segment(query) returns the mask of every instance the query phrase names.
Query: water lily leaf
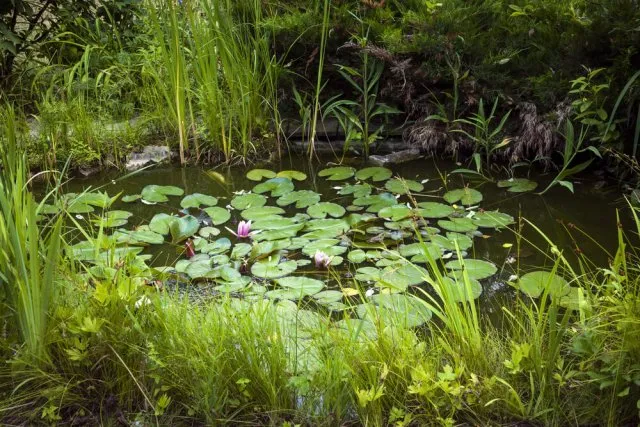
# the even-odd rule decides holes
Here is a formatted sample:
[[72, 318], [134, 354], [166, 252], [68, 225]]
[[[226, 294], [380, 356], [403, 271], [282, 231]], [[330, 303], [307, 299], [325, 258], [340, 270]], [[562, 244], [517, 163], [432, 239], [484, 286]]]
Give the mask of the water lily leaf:
[[442, 255], [442, 251], [440, 247], [432, 243], [427, 242], [423, 243], [418, 242], [405, 245], [400, 245], [398, 248], [400, 254], [404, 257], [411, 257], [411, 261], [415, 263], [427, 263], [431, 260], [436, 260], [440, 259]]
[[251, 245], [247, 243], [237, 243], [233, 248], [230, 258], [236, 260], [242, 259], [250, 253], [252, 249], [252, 245]]
[[261, 194], [249, 193], [235, 196], [230, 202], [231, 206], [237, 209], [242, 210], [246, 210], [246, 209], [263, 207], [267, 202], [267, 198]]
[[270, 218], [281, 218], [280, 215], [285, 213], [285, 210], [279, 207], [273, 206], [264, 206], [260, 207], [251, 207], [246, 209], [241, 212], [241, 216], [246, 220], [258, 220]]
[[497, 267], [492, 263], [483, 260], [471, 259], [464, 260], [460, 259], [450, 261], [445, 264], [445, 268], [452, 270], [451, 275], [455, 275], [455, 277], [460, 278], [462, 272], [466, 270], [469, 278], [480, 280], [493, 276], [497, 271]]
[[349, 252], [347, 257], [350, 262], [355, 263], [360, 263], [365, 261], [367, 257], [364, 251], [360, 249], [356, 249]]
[[362, 282], [377, 282], [380, 278], [382, 273], [381, 269], [373, 267], [360, 267], [356, 271], [355, 279]]
[[376, 324], [390, 325], [397, 327], [411, 328], [419, 326], [429, 321], [432, 316], [431, 312], [423, 301], [411, 294], [397, 293], [395, 294], [381, 294], [375, 295], [371, 298], [372, 303], [363, 304], [358, 306], [356, 310], [359, 317], [364, 320], [369, 320]]
[[371, 194], [372, 190], [372, 186], [366, 183], [361, 184], [349, 184], [340, 189], [338, 192], [339, 195], [353, 195], [354, 198], [358, 198], [367, 196]]
[[136, 201], [142, 198], [142, 195], [138, 194], [133, 194], [135, 195], [126, 195], [121, 198], [122, 202], [129, 203]]
[[561, 297], [558, 301], [559, 305], [568, 309], [573, 310], [588, 309], [590, 305], [585, 292], [582, 288], [576, 287], [569, 287], [569, 292]]
[[431, 237], [431, 241], [446, 250], [452, 251], [456, 251], [456, 245], [459, 250], [464, 251], [468, 250], [472, 245], [473, 243], [471, 238], [464, 234], [457, 233], [453, 232], [446, 233], [446, 237], [441, 235], [435, 235]]
[[317, 219], [308, 221], [305, 225], [305, 229], [307, 232], [302, 237], [309, 239], [324, 239], [337, 237], [349, 230], [349, 226], [347, 222], [341, 219]]
[[209, 207], [202, 210], [210, 217], [213, 224], [218, 225], [223, 224], [229, 220], [231, 216], [230, 212], [226, 209], [221, 207]]
[[339, 166], [337, 167], [333, 167], [324, 169], [318, 172], [318, 176], [323, 177], [327, 177], [327, 179], [332, 181], [339, 180], [343, 180], [347, 179], [351, 177], [355, 174], [355, 170], [353, 168], [344, 166]]
[[448, 203], [453, 204], [459, 202], [464, 205], [474, 205], [482, 201], [483, 197], [481, 193], [477, 190], [466, 187], [465, 188], [449, 191], [445, 193], [443, 197]]
[[496, 211], [484, 211], [475, 214], [472, 218], [473, 223], [479, 227], [492, 228], [503, 228], [509, 225], [514, 223], [514, 218], [510, 215]]
[[385, 183], [385, 188], [389, 191], [395, 194], [406, 194], [409, 192], [419, 192], [423, 191], [424, 187], [422, 184], [413, 180], [406, 180], [399, 178], [392, 178]]
[[297, 263], [294, 261], [289, 261], [279, 262], [279, 256], [275, 255], [257, 261], [252, 265], [251, 270], [252, 274], [257, 277], [270, 279], [284, 277], [294, 272], [297, 268]]
[[512, 179], [498, 181], [497, 185], [501, 188], [508, 188], [508, 192], [515, 192], [515, 193], [532, 191], [539, 186], [537, 182], [528, 179], [522, 178], [510, 178]]
[[228, 238], [224, 237], [220, 238], [213, 242], [208, 243], [197, 249], [205, 254], [212, 255], [216, 255], [221, 254], [229, 250], [232, 246], [231, 242]]
[[344, 208], [336, 203], [326, 202], [321, 202], [310, 206], [307, 208], [307, 212], [311, 217], [316, 218], [324, 218], [328, 215], [333, 217], [338, 218], [342, 217], [346, 212]]
[[197, 208], [201, 206], [215, 206], [219, 200], [215, 197], [199, 193], [193, 193], [195, 194], [188, 195], [183, 198], [180, 204], [182, 208], [188, 209], [189, 208]]
[[184, 270], [185, 274], [186, 274], [193, 280], [205, 278], [211, 274], [213, 270], [210, 259], [202, 259], [189, 263]]
[[539, 297], [547, 289], [550, 296], [555, 297], [561, 297], [566, 295], [571, 291], [568, 283], [563, 277], [548, 271], [534, 271], [524, 275], [517, 281], [517, 287], [526, 294], [532, 297]]
[[378, 213], [382, 208], [390, 206], [397, 204], [396, 198], [390, 193], [383, 193], [376, 195], [371, 195], [359, 198], [356, 198], [353, 202], [354, 205], [359, 206], [367, 206], [367, 212]]
[[133, 231], [127, 230], [118, 230], [114, 235], [118, 243], [122, 243], [132, 245], [140, 244], [144, 245], [149, 244], [160, 244], [164, 243], [164, 236], [158, 233], [154, 232], [150, 230], [137, 230]]
[[103, 227], [108, 228], [113, 228], [122, 226], [126, 224], [128, 219], [133, 215], [131, 212], [119, 210], [115, 210], [106, 212], [103, 218], [93, 221], [98, 224], [99, 224]]
[[208, 226], [206, 227], [202, 227], [198, 232], [198, 234], [202, 237], [206, 239], [213, 237], [214, 237], [220, 234], [220, 230], [217, 228]]
[[469, 218], [452, 218], [449, 220], [438, 220], [438, 226], [446, 230], [460, 233], [464, 233], [474, 231], [477, 229], [477, 225]]
[[323, 252], [329, 256], [335, 256], [340, 255], [347, 251], [348, 248], [345, 246], [339, 246], [340, 240], [336, 239], [321, 239], [312, 241], [305, 245], [302, 249], [302, 253], [310, 257], [314, 257], [315, 253], [319, 251]]
[[444, 218], [450, 215], [455, 212], [454, 208], [448, 205], [442, 203], [434, 202], [422, 202], [418, 203], [419, 211], [420, 215], [425, 218]]
[[357, 180], [363, 181], [369, 179], [371, 179], [376, 182], [385, 180], [389, 179], [392, 175], [392, 171], [386, 168], [382, 167], [368, 167], [358, 171], [355, 176]]
[[185, 216], [177, 218], [170, 222], [169, 226], [169, 230], [171, 234], [172, 238], [172, 243], [175, 244], [181, 242], [194, 235], [195, 235], [200, 227], [199, 221], [194, 217], [190, 215], [185, 215]]
[[477, 299], [482, 293], [483, 289], [479, 281], [470, 277], [468, 284], [469, 288], [467, 290], [467, 284], [462, 280], [456, 280], [453, 278], [447, 277], [443, 277], [443, 280], [440, 284], [447, 287], [447, 290], [454, 301], [461, 302], [471, 301]]
[[256, 185], [253, 189], [254, 192], [260, 194], [264, 193], [269, 192], [272, 197], [278, 197], [290, 192], [294, 191], [294, 185], [292, 181], [288, 178], [276, 177]]
[[185, 193], [181, 188], [173, 186], [148, 185], [143, 188], [141, 193], [142, 199], [146, 201], [152, 203], [165, 202], [169, 201], [167, 196], [181, 196]]
[[401, 291], [405, 290], [410, 286], [418, 285], [426, 280], [429, 276], [428, 271], [419, 266], [408, 263], [401, 263], [390, 266], [384, 268], [376, 285], [382, 287], [387, 287], [392, 289]]
[[276, 177], [276, 173], [274, 171], [263, 169], [254, 169], [249, 171], [246, 175], [247, 179], [254, 181], [261, 181], [266, 178], [267, 179], [273, 178]]
[[290, 239], [290, 243], [287, 247], [286, 249], [291, 250], [296, 250], [300, 249], [310, 242], [309, 241], [309, 240], [305, 238], [298, 237], [294, 237]]
[[113, 198], [109, 197], [106, 192], [89, 191], [80, 194], [68, 193], [64, 196], [69, 203], [73, 199], [75, 203], [89, 205], [103, 209], [105, 209], [112, 205], [117, 198], [117, 196]]
[[[71, 214], [78, 214], [89, 213], [94, 212], [95, 208], [88, 204], [78, 202], [72, 199], [66, 207], [66, 211]], [[55, 213], [60, 212], [57, 208]]]
[[344, 295], [341, 291], [335, 290], [326, 290], [320, 292], [313, 295], [314, 300], [321, 304], [326, 305], [341, 301]]
[[320, 280], [302, 276], [297, 277], [284, 277], [276, 280], [277, 284], [282, 287], [302, 292], [303, 296], [316, 294], [322, 290], [325, 286], [324, 282]]
[[413, 215], [413, 210], [405, 205], [395, 204], [397, 205], [388, 206], [383, 208], [378, 211], [378, 215], [383, 218], [390, 219], [393, 221], [399, 221], [409, 217]]
[[292, 170], [285, 170], [277, 173], [276, 177], [282, 177], [287, 178], [292, 180], [303, 181], [307, 178], [306, 174], [300, 171]]
[[[281, 219], [291, 221], [278, 224], [275, 219], [267, 218], [258, 221], [255, 229], [262, 230], [253, 236], [254, 240], [258, 241], [267, 240], [277, 240], [296, 236], [297, 233], [304, 227], [304, 223], [297, 223], [289, 218], [281, 218]], [[273, 225], [262, 228], [262, 224], [273, 224]]]
[[307, 190], [301, 190], [299, 191], [293, 191], [285, 194], [278, 198], [276, 202], [279, 206], [286, 206], [295, 203], [295, 208], [305, 208], [315, 204], [320, 201], [320, 194], [313, 191]]
[[154, 215], [149, 224], [150, 230], [160, 234], [165, 235], [169, 234], [170, 229], [170, 225], [173, 221], [177, 219], [177, 217], [173, 216], [163, 213], [158, 214]]

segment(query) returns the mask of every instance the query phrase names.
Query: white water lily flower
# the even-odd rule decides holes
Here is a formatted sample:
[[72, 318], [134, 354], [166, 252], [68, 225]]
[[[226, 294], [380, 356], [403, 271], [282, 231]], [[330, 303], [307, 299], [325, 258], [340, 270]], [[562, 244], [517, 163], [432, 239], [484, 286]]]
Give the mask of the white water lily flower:
[[424, 179], [420, 181], [423, 185], [424, 184], [428, 182], [430, 180], [428, 179]]
[[375, 289], [373, 288], [371, 288], [367, 290], [365, 294], [365, 297], [369, 298], [373, 296], [375, 293]]
[[80, 220], [84, 219], [84, 217], [82, 215], [78, 214], [76, 214], [75, 217], [76, 218]]
[[518, 276], [516, 275], [512, 275], [510, 276], [509, 276], [508, 280], [509, 282], [513, 282], [517, 280], [518, 278]]
[[340, 190], [344, 187], [339, 186], [335, 186], [333, 187], [332, 188], [332, 189], [336, 190]]

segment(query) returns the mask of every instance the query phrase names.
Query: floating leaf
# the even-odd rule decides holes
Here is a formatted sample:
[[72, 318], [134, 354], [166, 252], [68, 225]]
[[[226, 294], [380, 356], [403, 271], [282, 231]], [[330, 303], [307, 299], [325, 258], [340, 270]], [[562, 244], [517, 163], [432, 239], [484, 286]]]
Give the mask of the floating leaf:
[[367, 206], [367, 212], [375, 213], [379, 212], [382, 208], [393, 205], [397, 204], [396, 198], [390, 193], [383, 193], [376, 195], [372, 195], [354, 199], [353, 204], [357, 206]]
[[162, 203], [168, 201], [168, 196], [181, 196], [185, 193], [181, 188], [173, 186], [148, 185], [143, 188], [141, 193], [142, 199], [148, 202], [155, 203]]
[[341, 291], [335, 290], [326, 290], [315, 294], [313, 297], [318, 303], [323, 304], [329, 304], [341, 301], [344, 295]]
[[360, 263], [365, 261], [366, 259], [366, 255], [364, 251], [360, 249], [356, 249], [349, 252], [347, 257], [350, 262], [356, 263]]
[[326, 202], [321, 202], [310, 206], [307, 208], [307, 212], [311, 217], [316, 218], [324, 218], [328, 215], [333, 217], [338, 218], [342, 217], [346, 212], [344, 208], [336, 203]]
[[381, 270], [379, 268], [371, 267], [360, 267], [356, 271], [355, 279], [362, 282], [377, 282], [380, 278], [381, 274]]
[[425, 218], [444, 218], [450, 215], [455, 212], [454, 208], [448, 205], [442, 203], [434, 202], [422, 202], [418, 203], [419, 211], [420, 215]]
[[477, 225], [469, 218], [452, 218], [449, 220], [438, 220], [438, 226], [446, 230], [460, 233], [464, 233], [474, 231], [477, 229]]
[[452, 270], [452, 274], [459, 278], [462, 276], [462, 271], [467, 271], [469, 279], [481, 280], [490, 277], [497, 272], [497, 267], [492, 263], [486, 261], [473, 259], [464, 260], [460, 259], [450, 261], [445, 264], [445, 267]]
[[468, 284], [468, 289], [466, 283], [462, 280], [456, 280], [450, 277], [444, 277], [440, 285], [447, 287], [447, 290], [454, 301], [462, 302], [476, 300], [482, 293], [483, 289], [479, 281], [470, 277]]
[[402, 263], [384, 268], [376, 285], [390, 288], [401, 291], [405, 290], [410, 286], [418, 285], [426, 280], [429, 276], [428, 272], [423, 268], [409, 263]]
[[483, 197], [481, 193], [477, 190], [466, 187], [465, 188], [449, 191], [445, 193], [443, 197], [448, 203], [453, 204], [459, 202], [464, 205], [474, 205], [482, 201]]
[[372, 303], [363, 304], [357, 307], [356, 311], [359, 317], [365, 320], [369, 320], [376, 324], [381, 324], [389, 326], [410, 328], [419, 326], [425, 323], [431, 319], [432, 315], [425, 302], [412, 295], [403, 293], [399, 294], [379, 294], [372, 297]]
[[187, 215], [182, 217], [176, 218], [169, 224], [169, 230], [171, 234], [172, 238], [172, 243], [175, 244], [185, 240], [190, 237], [196, 234], [200, 226], [199, 221], [194, 217], [190, 215]]
[[129, 203], [136, 201], [142, 198], [143, 197], [139, 194], [134, 194], [136, 195], [126, 195], [121, 198], [122, 202]]
[[418, 242], [405, 245], [400, 245], [398, 248], [399, 254], [405, 257], [411, 257], [411, 261], [417, 263], [427, 263], [431, 261], [440, 259], [442, 255], [442, 251], [440, 247], [432, 243], [423, 243]]
[[246, 175], [247, 179], [254, 181], [261, 181], [266, 178], [267, 179], [273, 178], [276, 177], [276, 173], [273, 171], [265, 169], [254, 169], [249, 171]]
[[278, 219], [272, 218], [266, 218], [255, 222], [255, 230], [262, 230], [253, 235], [255, 241], [270, 240], [276, 240], [293, 237], [304, 227], [304, 223], [296, 223], [292, 218], [282, 218]]
[[198, 234], [202, 237], [207, 239], [213, 237], [214, 237], [220, 234], [220, 230], [217, 228], [208, 226], [201, 228], [198, 232]]
[[221, 254], [228, 251], [231, 247], [231, 242], [228, 238], [225, 237], [217, 239], [215, 242], [207, 243], [198, 249], [203, 253], [207, 253], [205, 254], [214, 255]]
[[522, 178], [510, 178], [512, 179], [498, 181], [497, 185], [501, 188], [508, 188], [508, 192], [517, 192], [515, 193], [533, 191], [538, 186], [537, 182], [528, 179]]
[[232, 259], [238, 260], [243, 258], [248, 255], [251, 251], [253, 246], [247, 243], [237, 243], [233, 248], [230, 257]]
[[340, 255], [347, 251], [348, 248], [345, 246], [339, 246], [340, 240], [336, 239], [321, 239], [319, 240], [315, 240], [310, 242], [302, 248], [302, 253], [312, 258], [318, 250], [330, 256]]
[[182, 208], [188, 209], [189, 208], [198, 208], [201, 206], [215, 206], [219, 200], [215, 197], [199, 193], [193, 193], [195, 194], [188, 195], [184, 197], [180, 204]]
[[507, 214], [496, 211], [484, 211], [475, 214], [472, 218], [473, 223], [478, 226], [486, 228], [503, 228], [509, 225], [514, 223], [514, 218]]
[[149, 228], [153, 231], [162, 235], [165, 235], [169, 234], [170, 228], [170, 224], [178, 218], [164, 213], [160, 213], [153, 216], [149, 224]]
[[272, 197], [278, 197], [290, 192], [294, 191], [294, 185], [292, 181], [288, 178], [276, 177], [256, 185], [253, 190], [256, 193], [260, 194], [264, 193], [269, 192]]
[[338, 192], [339, 195], [353, 195], [354, 198], [358, 198], [367, 196], [371, 194], [372, 190], [372, 186], [366, 183], [362, 184], [349, 184], [340, 189]]
[[464, 251], [468, 250], [472, 245], [472, 239], [466, 235], [458, 233], [452, 232], [447, 232], [446, 237], [441, 235], [435, 235], [431, 237], [431, 241], [446, 250], [453, 251], [459, 250]]
[[95, 222], [103, 227], [108, 228], [113, 228], [122, 226], [126, 224], [128, 219], [133, 215], [131, 212], [119, 210], [113, 210], [105, 213], [104, 217], [100, 219], [95, 221]]
[[392, 175], [392, 171], [386, 168], [382, 167], [368, 167], [358, 171], [356, 174], [356, 179], [363, 181], [369, 179], [377, 182], [382, 181], [389, 179]]
[[230, 219], [231, 215], [227, 209], [220, 207], [209, 207], [202, 210], [210, 217], [213, 224], [218, 225], [222, 224], [226, 222]]
[[568, 294], [570, 291], [568, 282], [562, 277], [551, 272], [545, 271], [534, 271], [524, 275], [518, 280], [517, 287], [526, 294], [532, 297], [538, 297], [547, 289], [550, 296], [555, 297], [561, 297]]
[[275, 280], [279, 286], [292, 290], [300, 292], [302, 296], [313, 295], [318, 293], [325, 287], [324, 283], [320, 280], [315, 279], [307, 277], [285, 277]]
[[278, 198], [276, 202], [279, 206], [286, 206], [295, 203], [295, 208], [305, 208], [318, 203], [320, 200], [320, 194], [313, 191], [307, 190], [301, 190], [299, 191], [292, 191], [285, 194]]
[[309, 231], [301, 237], [309, 239], [322, 239], [338, 237], [350, 229], [347, 222], [341, 219], [316, 219], [307, 222], [305, 225], [305, 231]]
[[256, 208], [263, 207], [267, 202], [267, 198], [261, 194], [249, 193], [235, 196], [230, 202], [231, 206], [237, 209], [241, 210], [245, 210], [251, 208]]
[[327, 177], [328, 180], [343, 180], [347, 179], [351, 177], [355, 174], [355, 170], [350, 167], [341, 166], [337, 167], [333, 167], [324, 169], [318, 172], [318, 176], [323, 177]]
[[586, 292], [581, 288], [575, 287], [569, 287], [569, 292], [561, 297], [558, 301], [559, 305], [568, 309], [571, 310], [588, 309], [590, 305], [588, 300], [586, 296]]
[[397, 205], [388, 206], [383, 208], [378, 211], [378, 215], [383, 218], [390, 219], [393, 221], [398, 221], [409, 217], [413, 214], [413, 210], [404, 205], [395, 204]]
[[258, 220], [270, 218], [281, 218], [280, 215], [285, 213], [285, 210], [279, 207], [271, 206], [263, 206], [259, 207], [251, 207], [246, 209], [241, 212], [241, 216], [246, 220]]
[[276, 177], [282, 177], [287, 178], [293, 180], [302, 181], [306, 179], [307, 175], [304, 173], [300, 171], [292, 170], [285, 170], [277, 173]]
[[389, 191], [395, 194], [406, 194], [409, 192], [420, 192], [425, 188], [422, 184], [413, 180], [406, 180], [399, 178], [394, 178], [389, 180], [385, 184], [385, 188]]
[[294, 261], [289, 261], [279, 262], [279, 256], [272, 256], [256, 261], [251, 268], [252, 275], [262, 278], [268, 278], [268, 279], [284, 277], [294, 272], [297, 268], [297, 263]]
[[122, 243], [131, 245], [140, 244], [160, 244], [164, 243], [164, 236], [160, 234], [154, 232], [150, 230], [137, 230], [133, 231], [127, 230], [118, 230], [114, 235], [118, 243]]

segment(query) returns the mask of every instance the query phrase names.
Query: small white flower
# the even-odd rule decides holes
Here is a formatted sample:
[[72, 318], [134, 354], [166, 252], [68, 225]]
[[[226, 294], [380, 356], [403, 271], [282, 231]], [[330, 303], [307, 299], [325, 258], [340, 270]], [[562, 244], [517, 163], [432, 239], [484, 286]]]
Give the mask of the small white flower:
[[332, 188], [332, 189], [336, 190], [340, 190], [344, 187], [339, 186], [335, 186], [333, 187]]
[[424, 179], [420, 181], [423, 185], [424, 184], [428, 182], [430, 180], [428, 179]]
[[443, 254], [441, 258], [444, 259], [448, 259], [452, 257], [453, 256], [453, 252], [448, 252], [444, 254]]
[[117, 181], [113, 180], [111, 181], [114, 186], [116, 183], [116, 182]]
[[399, 194], [398, 194], [394, 196], [396, 197], [394, 198], [398, 199], [402, 196]]
[[512, 256], [510, 256], [506, 259], [506, 263], [508, 264], [512, 264], [516, 262], [516, 258]]
[[411, 209], [411, 206], [409, 202], [406, 203], [407, 208]]
[[365, 297], [369, 298], [373, 296], [375, 292], [375, 289], [373, 288], [371, 288], [367, 290], [365, 294]]
[[76, 214], [75, 217], [80, 220], [84, 219], [84, 217], [82, 215], [78, 214]]
[[225, 206], [227, 210], [234, 210], [233, 206], [232, 206], [229, 204]]
[[509, 282], [513, 282], [517, 280], [518, 278], [518, 276], [516, 275], [512, 275], [510, 276], [509, 276], [508, 280]]

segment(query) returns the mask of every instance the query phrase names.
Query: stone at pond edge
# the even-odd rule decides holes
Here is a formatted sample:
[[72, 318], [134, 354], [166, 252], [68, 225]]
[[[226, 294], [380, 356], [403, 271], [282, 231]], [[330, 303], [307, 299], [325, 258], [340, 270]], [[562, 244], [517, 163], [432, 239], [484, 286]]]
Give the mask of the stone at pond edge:
[[160, 163], [166, 161], [170, 161], [174, 154], [168, 146], [149, 145], [143, 148], [142, 152], [134, 152], [127, 156], [127, 161], [125, 165], [125, 168], [130, 171], [139, 169], [151, 163]]

